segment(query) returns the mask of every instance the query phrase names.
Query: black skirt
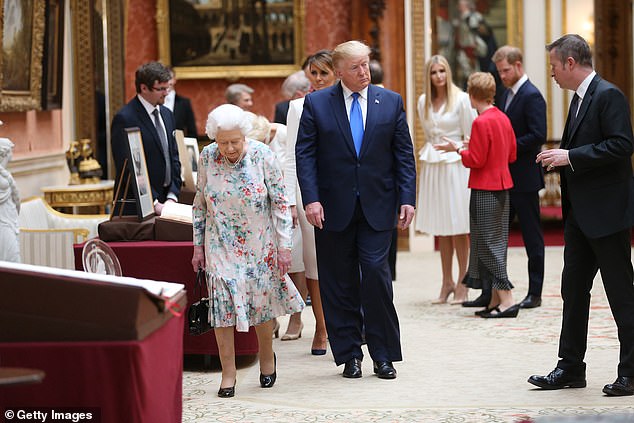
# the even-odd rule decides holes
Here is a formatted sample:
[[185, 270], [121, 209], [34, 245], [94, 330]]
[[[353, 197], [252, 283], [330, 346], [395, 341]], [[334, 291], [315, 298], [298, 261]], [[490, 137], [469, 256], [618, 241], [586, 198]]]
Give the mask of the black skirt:
[[462, 282], [470, 288], [485, 289], [509, 290], [513, 288], [507, 274], [507, 257], [510, 199], [508, 191], [489, 191], [472, 189], [470, 200], [470, 229], [471, 233], [469, 265], [467, 274]]

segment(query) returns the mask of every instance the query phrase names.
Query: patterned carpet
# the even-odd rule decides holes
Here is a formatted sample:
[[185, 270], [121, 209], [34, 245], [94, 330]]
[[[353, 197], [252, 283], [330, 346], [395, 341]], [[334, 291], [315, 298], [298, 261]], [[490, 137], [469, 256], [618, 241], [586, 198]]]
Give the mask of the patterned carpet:
[[[395, 363], [399, 376], [393, 381], [380, 380], [372, 375], [372, 362], [368, 355], [363, 363], [364, 378], [356, 380], [343, 379], [330, 354], [317, 358], [309, 353], [314, 325], [310, 308], [304, 314], [304, 336], [297, 341], [287, 342], [273, 341], [278, 358], [278, 381], [272, 389], [260, 389], [258, 382], [259, 371], [256, 356], [240, 359], [235, 399], [220, 399], [215, 395], [221, 379], [217, 359], [206, 370], [194, 364], [184, 374], [183, 422], [507, 422], [634, 421], [634, 397], [610, 398], [601, 393], [602, 386], [615, 380], [618, 355], [616, 331], [599, 277], [594, 287], [589, 334], [587, 388], [545, 392], [534, 388], [525, 381], [532, 373], [543, 374], [551, 371], [556, 362], [561, 309], [561, 301], [558, 293], [562, 259], [561, 247], [549, 247], [546, 254], [546, 273], [543, 306], [533, 310], [522, 310], [517, 319], [481, 319], [473, 315], [474, 310], [450, 305], [431, 305], [440, 287], [440, 261], [438, 253], [399, 253], [395, 298], [400, 320], [404, 362]], [[526, 293], [526, 262], [523, 249], [509, 249], [509, 277], [516, 286], [515, 297], [519, 301]], [[284, 330], [287, 320], [280, 319]]]

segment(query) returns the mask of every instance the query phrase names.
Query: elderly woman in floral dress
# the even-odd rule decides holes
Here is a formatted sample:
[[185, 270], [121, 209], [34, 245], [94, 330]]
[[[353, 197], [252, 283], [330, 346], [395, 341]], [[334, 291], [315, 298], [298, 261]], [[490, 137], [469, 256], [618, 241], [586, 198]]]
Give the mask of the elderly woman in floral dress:
[[225, 104], [213, 110], [208, 116], [207, 135], [216, 141], [203, 149], [199, 159], [197, 187], [193, 208], [194, 251], [192, 262], [194, 270], [205, 268], [210, 298], [210, 321], [216, 336], [222, 368], [222, 377], [218, 397], [231, 397], [235, 395], [236, 374], [234, 340], [234, 329], [245, 333], [254, 325], [259, 343], [260, 385], [264, 388], [272, 387], [276, 380], [276, 360], [272, 347], [273, 318], [300, 311], [304, 306], [301, 296], [286, 275], [291, 261], [291, 215], [285, 195], [282, 172], [279, 164], [269, 147], [259, 142], [244, 138], [250, 127], [249, 120], [244, 111], [237, 106]]

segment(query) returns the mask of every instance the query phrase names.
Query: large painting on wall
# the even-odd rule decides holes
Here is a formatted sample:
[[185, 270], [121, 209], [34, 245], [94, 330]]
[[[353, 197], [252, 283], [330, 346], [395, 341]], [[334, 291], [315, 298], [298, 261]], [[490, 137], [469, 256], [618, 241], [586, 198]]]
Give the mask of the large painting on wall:
[[286, 76], [299, 68], [302, 58], [303, 0], [157, 0], [157, 21], [159, 25], [159, 51], [161, 61], [173, 66], [179, 78], [225, 78]]
[[453, 71], [454, 81], [460, 88], [466, 88], [466, 82], [469, 75], [477, 71], [485, 71], [495, 73], [495, 67], [491, 60], [492, 55], [498, 47], [507, 44], [513, 44], [522, 49], [521, 40], [521, 29], [517, 15], [517, 4], [522, 0], [436, 0], [435, 5], [436, 11], [434, 50], [447, 58]]
[[2, 16], [0, 20], [2, 33], [1, 44], [1, 81], [0, 111], [22, 111], [35, 109], [39, 110], [41, 106], [42, 61], [45, 19], [45, 0], [3, 0], [1, 10]]

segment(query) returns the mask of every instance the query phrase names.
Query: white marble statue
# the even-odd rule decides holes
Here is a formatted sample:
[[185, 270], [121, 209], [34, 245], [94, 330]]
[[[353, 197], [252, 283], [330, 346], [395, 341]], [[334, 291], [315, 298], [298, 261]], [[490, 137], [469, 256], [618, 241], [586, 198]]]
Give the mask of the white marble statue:
[[20, 205], [20, 201], [18, 192], [15, 181], [7, 169], [8, 164], [12, 157], [12, 152], [14, 145], [8, 138], [0, 138], [0, 260], [16, 262], [20, 262], [18, 216]]

